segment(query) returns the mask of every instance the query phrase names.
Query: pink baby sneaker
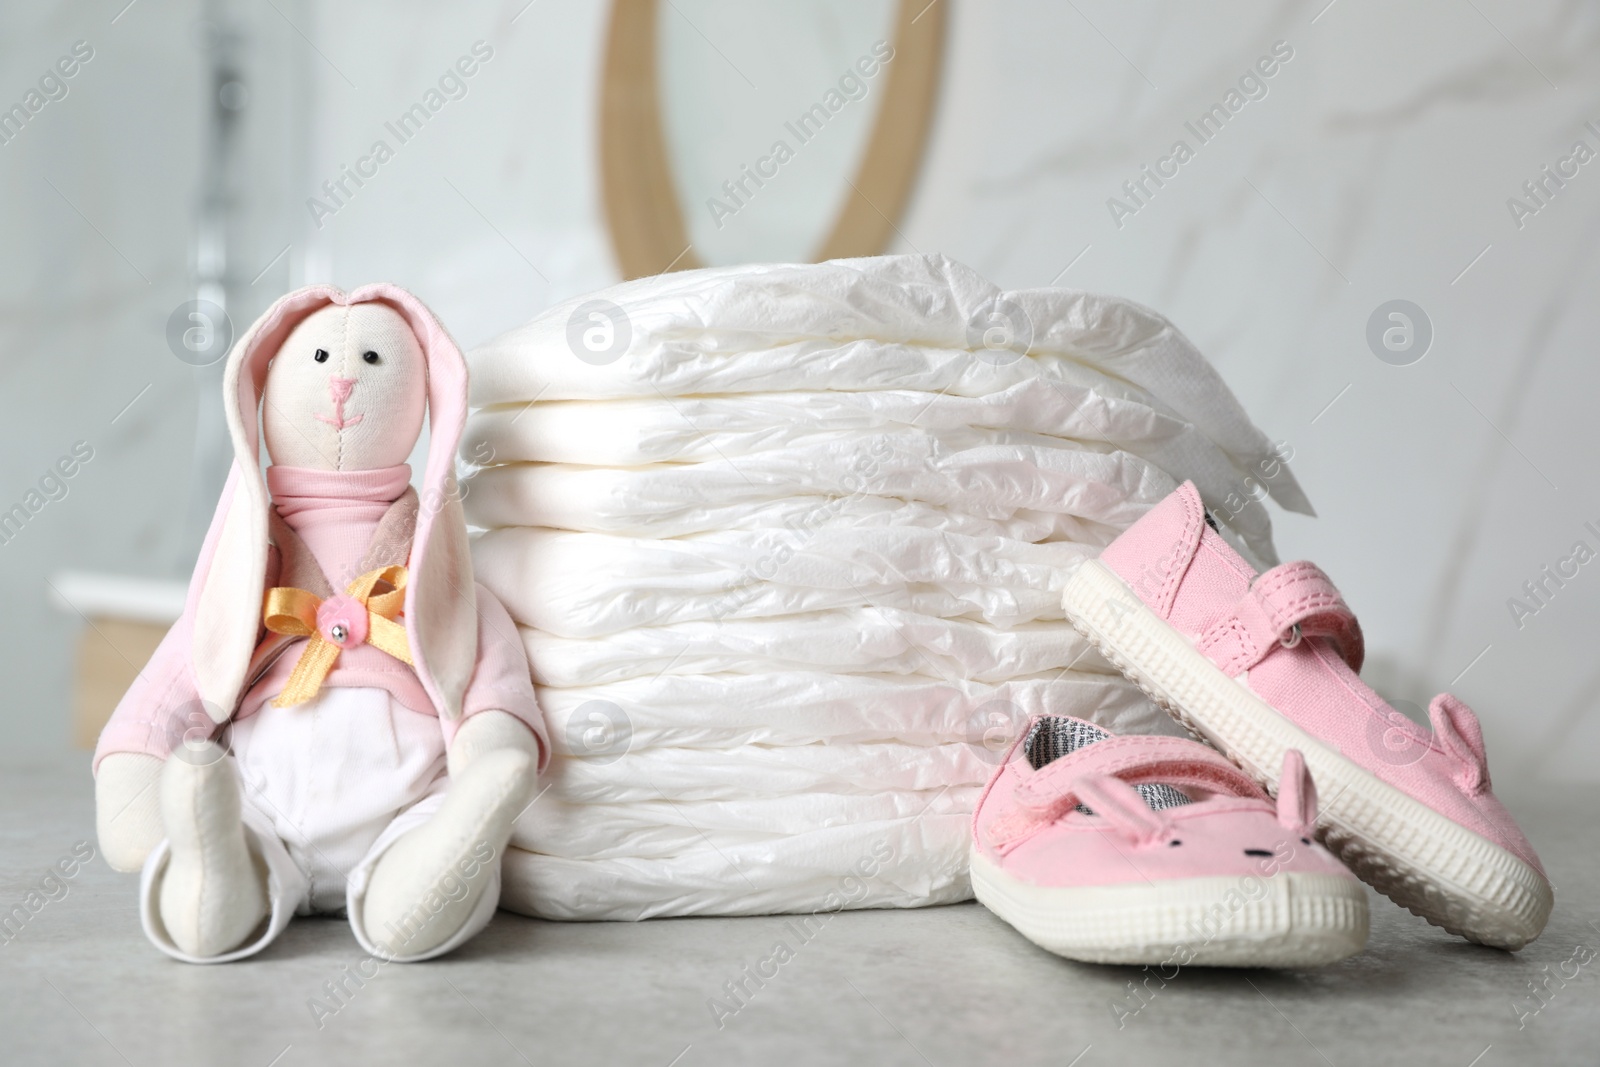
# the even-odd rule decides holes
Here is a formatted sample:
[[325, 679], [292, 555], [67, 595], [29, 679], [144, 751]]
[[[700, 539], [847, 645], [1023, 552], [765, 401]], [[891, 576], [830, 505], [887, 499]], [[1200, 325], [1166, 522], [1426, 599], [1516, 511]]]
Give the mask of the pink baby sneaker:
[[1363, 638], [1355, 617], [1323, 572], [1308, 562], [1286, 563], [1259, 574], [1216, 533], [1193, 485], [1186, 483], [1072, 575], [1064, 589], [1063, 604], [1072, 622], [1153, 699], [1270, 790], [1282, 789], [1278, 771], [1288, 750], [1301, 752], [1325, 800], [1316, 824], [1322, 841], [1365, 881], [1429, 922], [1476, 942], [1516, 950], [1540, 935], [1553, 904], [1553, 892], [1531, 846], [1491, 790], [1482, 735], [1476, 716], [1455, 697], [1443, 693], [1431, 702], [1432, 735], [1391, 708], [1358, 677], [1363, 655]]
[[1077, 960], [1116, 964], [1302, 967], [1330, 963], [1361, 952], [1369, 930], [1365, 888], [1334, 856], [1312, 841], [1316, 794], [1298, 752], [1285, 754], [1276, 806], [1254, 781], [1212, 749], [1184, 738], [1111, 735], [1090, 723], [1065, 716], [1036, 717], [988, 784], [974, 814], [971, 876], [976, 898], [1026, 937], [1051, 952]]

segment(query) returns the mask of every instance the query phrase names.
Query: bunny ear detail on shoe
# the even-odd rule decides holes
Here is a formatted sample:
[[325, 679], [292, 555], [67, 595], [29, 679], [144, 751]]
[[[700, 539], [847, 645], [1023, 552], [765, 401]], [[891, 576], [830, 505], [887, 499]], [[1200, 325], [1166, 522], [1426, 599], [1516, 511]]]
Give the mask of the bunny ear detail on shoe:
[[1463, 702], [1450, 693], [1440, 693], [1430, 704], [1429, 713], [1434, 735], [1439, 745], [1462, 766], [1455, 779], [1467, 795], [1475, 796], [1489, 790], [1491, 786], [1481, 726], [1474, 712]]
[[1128, 783], [1112, 776], [1091, 774], [1080, 779], [1074, 784], [1073, 792], [1093, 814], [1102, 818], [1137, 844], [1147, 844], [1160, 838], [1169, 828], [1169, 822], [1160, 812], [1150, 807], [1138, 791]]
[[970, 872], [974, 894], [986, 907], [1037, 945], [1072, 959], [1111, 963], [1303, 967], [1332, 962], [1359, 952], [1368, 934], [1367, 895], [1356, 877], [1323, 847], [1303, 838], [1317, 802], [1303, 761], [1295, 752], [1286, 773], [1287, 793], [1275, 804], [1254, 778], [1202, 743], [1170, 736], [1112, 735], [1091, 723], [1065, 716], [1036, 717], [1020, 742], [1020, 757], [1001, 763], [975, 807]]
[[1301, 753], [1295, 748], [1285, 751], [1277, 796], [1277, 818], [1280, 825], [1298, 834], [1309, 835], [1315, 824], [1318, 798], [1315, 785]]

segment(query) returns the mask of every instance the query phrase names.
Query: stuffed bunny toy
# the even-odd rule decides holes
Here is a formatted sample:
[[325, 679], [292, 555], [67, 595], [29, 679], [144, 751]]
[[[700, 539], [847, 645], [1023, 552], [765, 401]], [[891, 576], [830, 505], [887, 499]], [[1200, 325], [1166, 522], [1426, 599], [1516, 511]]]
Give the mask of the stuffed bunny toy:
[[[253, 955], [275, 940], [294, 914], [345, 912], [361, 948], [389, 961], [430, 959], [462, 944], [488, 924], [499, 898], [500, 861], [516, 818], [530, 803], [550, 748], [518, 633], [500, 602], [474, 581], [453, 465], [466, 410], [467, 372], [460, 351], [420, 300], [398, 287], [378, 283], [347, 294], [320, 285], [282, 297], [235, 345], [226, 368], [223, 395], [236, 458], [189, 587], [185, 611], [112, 715], [95, 753], [97, 821], [103, 852], [114, 869], [141, 870], [141, 918], [146, 934], [162, 952], [188, 962], [221, 962]], [[408, 460], [427, 415], [430, 432], [422, 494], [411, 489]], [[262, 474], [257, 441], [263, 441], [270, 464]]]

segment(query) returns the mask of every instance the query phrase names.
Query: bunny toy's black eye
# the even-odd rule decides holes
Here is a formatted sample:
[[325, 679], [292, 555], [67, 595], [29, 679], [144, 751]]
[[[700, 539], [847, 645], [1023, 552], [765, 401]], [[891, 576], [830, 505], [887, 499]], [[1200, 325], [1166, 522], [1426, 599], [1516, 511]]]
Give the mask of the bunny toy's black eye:
[[315, 351], [314, 358], [316, 362], [323, 363], [327, 361], [329, 357], [329, 353], [325, 350], [319, 349]]
[[368, 351], [363, 354], [364, 361], [369, 364], [376, 364], [380, 362], [380, 358], [378, 353], [374, 351]]

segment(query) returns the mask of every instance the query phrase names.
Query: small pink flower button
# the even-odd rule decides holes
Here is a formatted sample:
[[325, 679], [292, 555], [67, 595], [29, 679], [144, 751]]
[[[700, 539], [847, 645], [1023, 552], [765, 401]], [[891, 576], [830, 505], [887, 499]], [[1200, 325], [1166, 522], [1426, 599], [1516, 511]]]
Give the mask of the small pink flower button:
[[322, 637], [340, 648], [350, 648], [364, 643], [368, 635], [368, 614], [364, 603], [347, 594], [340, 593], [323, 601], [317, 610], [317, 627]]

